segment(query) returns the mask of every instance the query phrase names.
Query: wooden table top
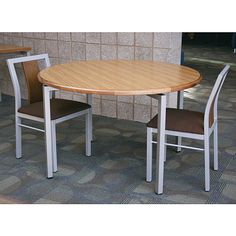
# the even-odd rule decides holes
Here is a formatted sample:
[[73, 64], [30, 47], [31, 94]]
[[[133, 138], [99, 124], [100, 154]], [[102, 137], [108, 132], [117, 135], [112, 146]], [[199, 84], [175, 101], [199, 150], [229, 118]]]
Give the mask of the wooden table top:
[[30, 47], [26, 47], [20, 46], [10, 45], [0, 44], [0, 54], [14, 53], [19, 52], [26, 52], [31, 50], [31, 48]]
[[40, 83], [63, 90], [82, 93], [92, 94], [115, 95], [135, 95], [156, 94], [180, 91], [194, 86], [200, 82], [202, 78], [199, 72], [191, 68], [174, 64], [170, 64], [150, 61], [129, 61], [116, 60], [112, 61], [75, 61], [65, 64], [54, 65], [41, 71], [38, 76]]

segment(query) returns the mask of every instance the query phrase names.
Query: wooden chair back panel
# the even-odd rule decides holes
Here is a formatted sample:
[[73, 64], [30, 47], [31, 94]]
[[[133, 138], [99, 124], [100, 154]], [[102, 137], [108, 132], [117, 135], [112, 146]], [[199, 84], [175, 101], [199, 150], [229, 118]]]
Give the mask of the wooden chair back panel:
[[39, 69], [38, 62], [36, 61], [30, 61], [26, 62], [22, 62], [23, 69], [25, 77], [27, 82], [28, 92], [28, 99], [30, 104], [37, 102], [43, 101], [43, 98], [42, 85], [38, 80], [37, 76], [40, 71]]

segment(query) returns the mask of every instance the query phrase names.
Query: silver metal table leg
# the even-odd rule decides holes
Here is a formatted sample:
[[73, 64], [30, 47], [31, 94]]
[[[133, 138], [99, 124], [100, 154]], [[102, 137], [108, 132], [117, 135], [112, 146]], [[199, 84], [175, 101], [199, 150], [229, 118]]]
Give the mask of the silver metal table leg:
[[158, 122], [157, 126], [158, 128], [157, 141], [158, 139], [157, 146], [156, 165], [156, 175], [155, 192], [158, 194], [162, 194], [163, 192], [164, 169], [165, 142], [165, 135], [166, 115], [166, 95], [164, 94], [162, 94], [158, 96]]

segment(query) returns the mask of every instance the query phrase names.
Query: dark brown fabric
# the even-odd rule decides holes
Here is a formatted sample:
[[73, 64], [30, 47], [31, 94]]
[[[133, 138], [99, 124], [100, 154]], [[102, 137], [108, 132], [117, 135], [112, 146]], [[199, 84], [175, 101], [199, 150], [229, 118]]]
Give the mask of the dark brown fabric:
[[37, 76], [39, 72], [38, 62], [36, 61], [29, 61], [27, 62], [23, 62], [22, 64], [27, 84], [28, 90], [28, 99], [30, 104], [37, 102], [43, 101], [43, 98], [42, 85], [38, 80]]
[[[85, 103], [83, 103], [75, 101], [60, 99], [51, 99], [51, 118], [52, 120], [60, 118], [67, 115], [73, 114], [73, 113], [85, 110], [91, 107], [91, 106]], [[44, 113], [43, 102], [37, 102], [21, 107], [18, 111], [18, 112], [42, 118], [44, 118]]]
[[[205, 133], [204, 132], [204, 114], [200, 112], [198, 112], [186, 110], [177, 109], [167, 108], [166, 115], [166, 130], [176, 131], [192, 133], [201, 134]], [[157, 123], [158, 115], [157, 115], [151, 119], [147, 124], [147, 126], [153, 128], [157, 128]]]

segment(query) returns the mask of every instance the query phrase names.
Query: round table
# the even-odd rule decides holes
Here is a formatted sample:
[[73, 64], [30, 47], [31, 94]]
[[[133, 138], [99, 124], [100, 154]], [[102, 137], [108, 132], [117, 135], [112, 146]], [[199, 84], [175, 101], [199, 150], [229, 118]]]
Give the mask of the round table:
[[198, 71], [195, 70], [188, 67], [171, 64], [148, 61], [117, 61], [76, 61], [69, 63], [56, 65], [49, 68], [45, 69], [39, 73], [39, 79], [43, 84], [64, 90], [82, 93], [91, 94], [116, 95], [134, 95], [155, 94], [179, 91], [192, 87], [199, 83], [202, 78]]
[[[194, 86], [200, 82], [202, 78], [199, 72], [191, 68], [174, 64], [163, 63], [151, 61], [129, 61], [115, 60], [113, 61], [74, 61], [69, 63], [56, 65], [41, 71], [38, 76], [40, 82], [48, 86], [44, 86], [44, 98], [45, 107], [50, 106], [50, 94], [51, 88], [88, 94], [113, 95], [145, 95], [158, 94], [158, 111], [159, 117], [157, 126], [158, 130], [157, 158], [155, 191], [159, 194], [163, 193], [164, 161], [165, 124], [166, 112], [166, 94], [173, 92], [180, 91]], [[45, 114], [45, 122], [50, 122], [49, 115], [50, 114]], [[47, 132], [50, 133], [50, 125], [46, 125], [45, 127], [49, 127]], [[48, 157], [52, 161], [52, 156]]]

